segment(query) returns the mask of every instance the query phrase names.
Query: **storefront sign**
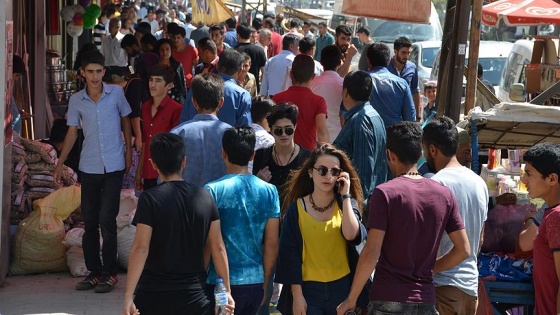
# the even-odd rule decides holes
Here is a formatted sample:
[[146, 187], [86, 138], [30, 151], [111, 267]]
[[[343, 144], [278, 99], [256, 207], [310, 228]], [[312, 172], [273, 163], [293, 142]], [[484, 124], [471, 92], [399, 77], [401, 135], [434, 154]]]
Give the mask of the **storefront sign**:
[[430, 0], [344, 0], [343, 2], [342, 13], [350, 15], [385, 19], [388, 20], [394, 20], [419, 23], [429, 23], [429, 21], [431, 10], [431, 4]]

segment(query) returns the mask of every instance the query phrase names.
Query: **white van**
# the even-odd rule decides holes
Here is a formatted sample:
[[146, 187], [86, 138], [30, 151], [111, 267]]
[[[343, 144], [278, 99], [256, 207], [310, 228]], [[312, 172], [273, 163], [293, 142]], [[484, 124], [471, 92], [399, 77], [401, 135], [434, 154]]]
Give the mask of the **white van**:
[[505, 102], [512, 102], [509, 95], [511, 86], [516, 83], [521, 83], [524, 87], [526, 84], [525, 70], [528, 63], [529, 65], [532, 55], [534, 42], [530, 40], [517, 40], [514, 44], [505, 64], [500, 81], [497, 95], [499, 99]]
[[[496, 95], [497, 95], [502, 73], [509, 55], [513, 48], [514, 44], [510, 42], [496, 41], [480, 41], [479, 52], [479, 62], [482, 66], [484, 70], [483, 78], [491, 82], [494, 87]], [[437, 80], [439, 71], [441, 50], [436, 57], [434, 62], [434, 66], [432, 67], [431, 80]], [[468, 47], [467, 49], [467, 53], [465, 57], [465, 64], [468, 64]], [[466, 85], [466, 78], [463, 81], [463, 90]]]

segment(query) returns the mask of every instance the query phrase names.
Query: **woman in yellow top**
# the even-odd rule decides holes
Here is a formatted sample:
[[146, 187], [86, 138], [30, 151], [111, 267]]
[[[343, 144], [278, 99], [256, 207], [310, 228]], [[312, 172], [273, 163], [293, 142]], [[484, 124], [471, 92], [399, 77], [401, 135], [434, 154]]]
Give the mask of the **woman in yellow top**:
[[[291, 178], [286, 184], [286, 192], [284, 205], [289, 205], [282, 228], [275, 282], [285, 284], [278, 307], [283, 314], [307, 315], [325, 315], [336, 314], [336, 308], [345, 298], [351, 287], [351, 270], [354, 266], [349, 261], [349, 249], [365, 240], [366, 230], [360, 220], [360, 211], [362, 203], [362, 191], [358, 176], [349, 159], [344, 152], [327, 143], [320, 143], [315, 151], [306, 159], [301, 168], [294, 172]], [[290, 291], [293, 297], [293, 302], [286, 302]]]

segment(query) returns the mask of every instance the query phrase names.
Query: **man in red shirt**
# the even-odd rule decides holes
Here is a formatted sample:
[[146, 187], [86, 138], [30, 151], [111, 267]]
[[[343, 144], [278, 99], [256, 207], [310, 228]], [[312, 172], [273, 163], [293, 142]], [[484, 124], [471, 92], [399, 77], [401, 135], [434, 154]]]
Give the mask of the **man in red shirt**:
[[300, 54], [295, 57], [291, 69], [290, 76], [293, 85], [289, 87], [286, 91], [276, 94], [272, 99], [277, 103], [292, 103], [298, 106], [299, 112], [297, 123], [298, 128], [296, 129], [294, 139], [297, 144], [311, 151], [315, 150], [317, 142], [329, 142], [329, 133], [326, 122], [327, 116], [327, 106], [324, 98], [313, 93], [309, 88], [310, 84], [314, 77], [315, 63], [311, 56]]
[[174, 47], [172, 53], [172, 57], [183, 65], [185, 76], [185, 80], [187, 89], [190, 89], [192, 79], [193, 75], [193, 69], [198, 63], [198, 52], [196, 48], [186, 44], [185, 40], [186, 32], [184, 28], [177, 26], [168, 27], [168, 33], [170, 37], [174, 44]]
[[144, 103], [141, 108], [141, 115], [143, 123], [142, 138], [143, 143], [139, 161], [134, 180], [135, 187], [139, 190], [148, 189], [157, 185], [158, 174], [150, 162], [151, 156], [149, 146], [152, 137], [160, 133], [168, 132], [173, 128], [178, 125], [182, 109], [182, 105], [171, 99], [167, 91], [173, 87], [175, 72], [170, 66], [160, 64], [151, 68], [149, 75], [149, 84], [151, 99]]
[[[530, 197], [543, 199], [548, 207], [545, 211], [542, 221], [538, 228], [538, 233], [533, 242], [533, 259], [534, 263], [533, 276], [535, 291], [535, 314], [560, 314], [560, 294], [559, 290], [560, 266], [560, 151], [560, 145], [551, 143], [541, 143], [532, 147], [524, 154], [523, 159], [526, 163], [525, 172], [521, 179], [526, 186]], [[537, 223], [532, 217], [526, 220], [533, 220], [536, 225]]]

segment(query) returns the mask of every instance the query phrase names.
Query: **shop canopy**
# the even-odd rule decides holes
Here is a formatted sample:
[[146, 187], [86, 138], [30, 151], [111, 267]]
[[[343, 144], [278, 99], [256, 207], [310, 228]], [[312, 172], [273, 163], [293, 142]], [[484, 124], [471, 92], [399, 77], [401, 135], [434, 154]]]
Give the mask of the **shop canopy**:
[[489, 26], [498, 27], [501, 19], [507, 26], [524, 26], [544, 24], [560, 24], [560, 1], [554, 0], [500, 0], [483, 6], [482, 13], [482, 23]]

